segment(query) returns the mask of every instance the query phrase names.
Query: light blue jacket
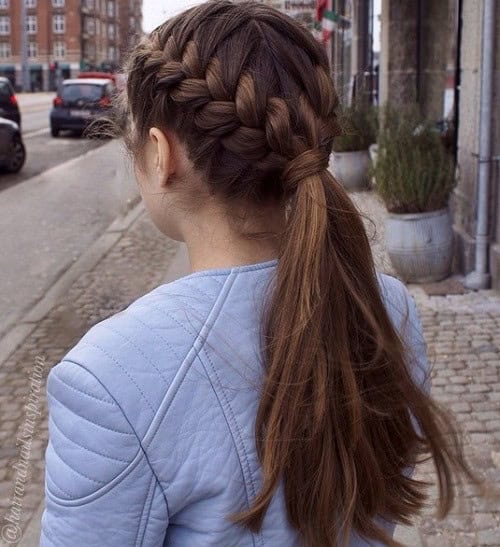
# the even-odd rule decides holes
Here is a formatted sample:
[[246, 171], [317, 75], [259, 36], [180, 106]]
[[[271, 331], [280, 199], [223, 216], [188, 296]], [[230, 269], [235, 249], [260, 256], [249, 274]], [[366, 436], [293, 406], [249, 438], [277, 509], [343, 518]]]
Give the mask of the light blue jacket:
[[[128, 309], [94, 326], [50, 373], [48, 378], [49, 442], [46, 452], [46, 506], [42, 521], [41, 546], [80, 547], [174, 547], [299, 546], [297, 535], [287, 522], [282, 489], [277, 490], [260, 532], [252, 533], [228, 522], [227, 516], [247, 507], [259, 489], [259, 466], [254, 443], [254, 425], [262, 371], [259, 327], [263, 304], [276, 262], [255, 265], [192, 274], [175, 282], [161, 286], [134, 302]], [[415, 306], [403, 285], [391, 277], [379, 276], [380, 285], [392, 320], [412, 349], [412, 367], [416, 381], [423, 383], [426, 367], [425, 349]], [[369, 544], [353, 536], [350, 545], [359, 547]]]

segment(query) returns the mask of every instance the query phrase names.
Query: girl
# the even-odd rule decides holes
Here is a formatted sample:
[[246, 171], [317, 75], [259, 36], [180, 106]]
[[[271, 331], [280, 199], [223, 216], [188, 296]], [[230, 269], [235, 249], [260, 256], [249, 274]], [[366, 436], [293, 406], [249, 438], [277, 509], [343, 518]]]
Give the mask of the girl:
[[346, 194], [327, 170], [333, 139], [338, 133], [335, 115], [337, 100], [322, 47], [297, 23], [263, 4], [212, 1], [188, 11], [160, 26], [131, 53], [125, 102], [126, 142], [134, 157], [136, 175], [146, 207], [161, 233], [186, 243], [192, 274], [156, 289], [119, 314], [95, 326], [49, 375], [50, 440], [46, 455], [46, 509], [43, 517], [42, 546], [262, 546], [397, 545], [391, 538], [395, 522], [407, 522], [423, 507], [425, 485], [411, 478], [411, 469], [421, 458], [432, 457], [437, 470], [443, 515], [452, 505], [454, 471], [467, 472], [462, 452], [446, 416], [429, 397], [424, 343], [415, 307], [402, 283], [376, 273], [362, 221]]

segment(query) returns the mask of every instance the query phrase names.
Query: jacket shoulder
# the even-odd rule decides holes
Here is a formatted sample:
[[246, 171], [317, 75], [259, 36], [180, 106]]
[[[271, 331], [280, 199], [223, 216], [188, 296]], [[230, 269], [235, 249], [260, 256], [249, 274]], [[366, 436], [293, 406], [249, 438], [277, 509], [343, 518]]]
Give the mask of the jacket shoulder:
[[173, 283], [160, 286], [131, 304], [127, 309], [95, 325], [65, 357], [64, 361], [81, 365], [97, 378], [116, 400], [126, 414], [137, 425], [139, 435], [144, 434], [165, 397], [173, 396], [196, 356], [195, 348], [221, 290], [220, 283], [209, 280], [199, 284], [182, 279]]

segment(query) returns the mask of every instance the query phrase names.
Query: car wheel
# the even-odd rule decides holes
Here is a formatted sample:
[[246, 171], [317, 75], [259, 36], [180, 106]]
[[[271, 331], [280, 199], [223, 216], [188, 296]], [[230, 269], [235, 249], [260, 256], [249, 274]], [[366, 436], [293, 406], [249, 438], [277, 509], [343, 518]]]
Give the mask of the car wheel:
[[54, 138], [59, 136], [59, 132], [60, 132], [59, 128], [55, 127], [56, 126], [51, 126], [51, 136], [54, 137]]
[[26, 152], [25, 147], [22, 141], [19, 137], [14, 137], [12, 150], [12, 154], [6, 167], [9, 173], [16, 173], [20, 171], [23, 166], [25, 162], [26, 156]]

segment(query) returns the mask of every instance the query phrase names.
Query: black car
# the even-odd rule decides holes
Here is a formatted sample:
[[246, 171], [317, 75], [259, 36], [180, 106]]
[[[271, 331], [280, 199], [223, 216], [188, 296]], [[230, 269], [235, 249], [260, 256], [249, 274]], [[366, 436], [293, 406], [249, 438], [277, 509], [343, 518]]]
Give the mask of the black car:
[[56, 138], [61, 130], [72, 130], [82, 133], [92, 121], [107, 114], [111, 106], [112, 97], [115, 92], [115, 85], [111, 79], [100, 78], [90, 79], [72, 79], [63, 81], [60, 91], [53, 101], [53, 107], [50, 113], [50, 121], [51, 135]]
[[14, 89], [9, 79], [0, 76], [0, 117], [6, 118], [14, 122], [19, 126], [21, 125], [21, 116]]
[[26, 156], [26, 152], [19, 126], [14, 122], [5, 118], [0, 118], [0, 166], [11, 173], [16, 173], [21, 170], [25, 162]]

